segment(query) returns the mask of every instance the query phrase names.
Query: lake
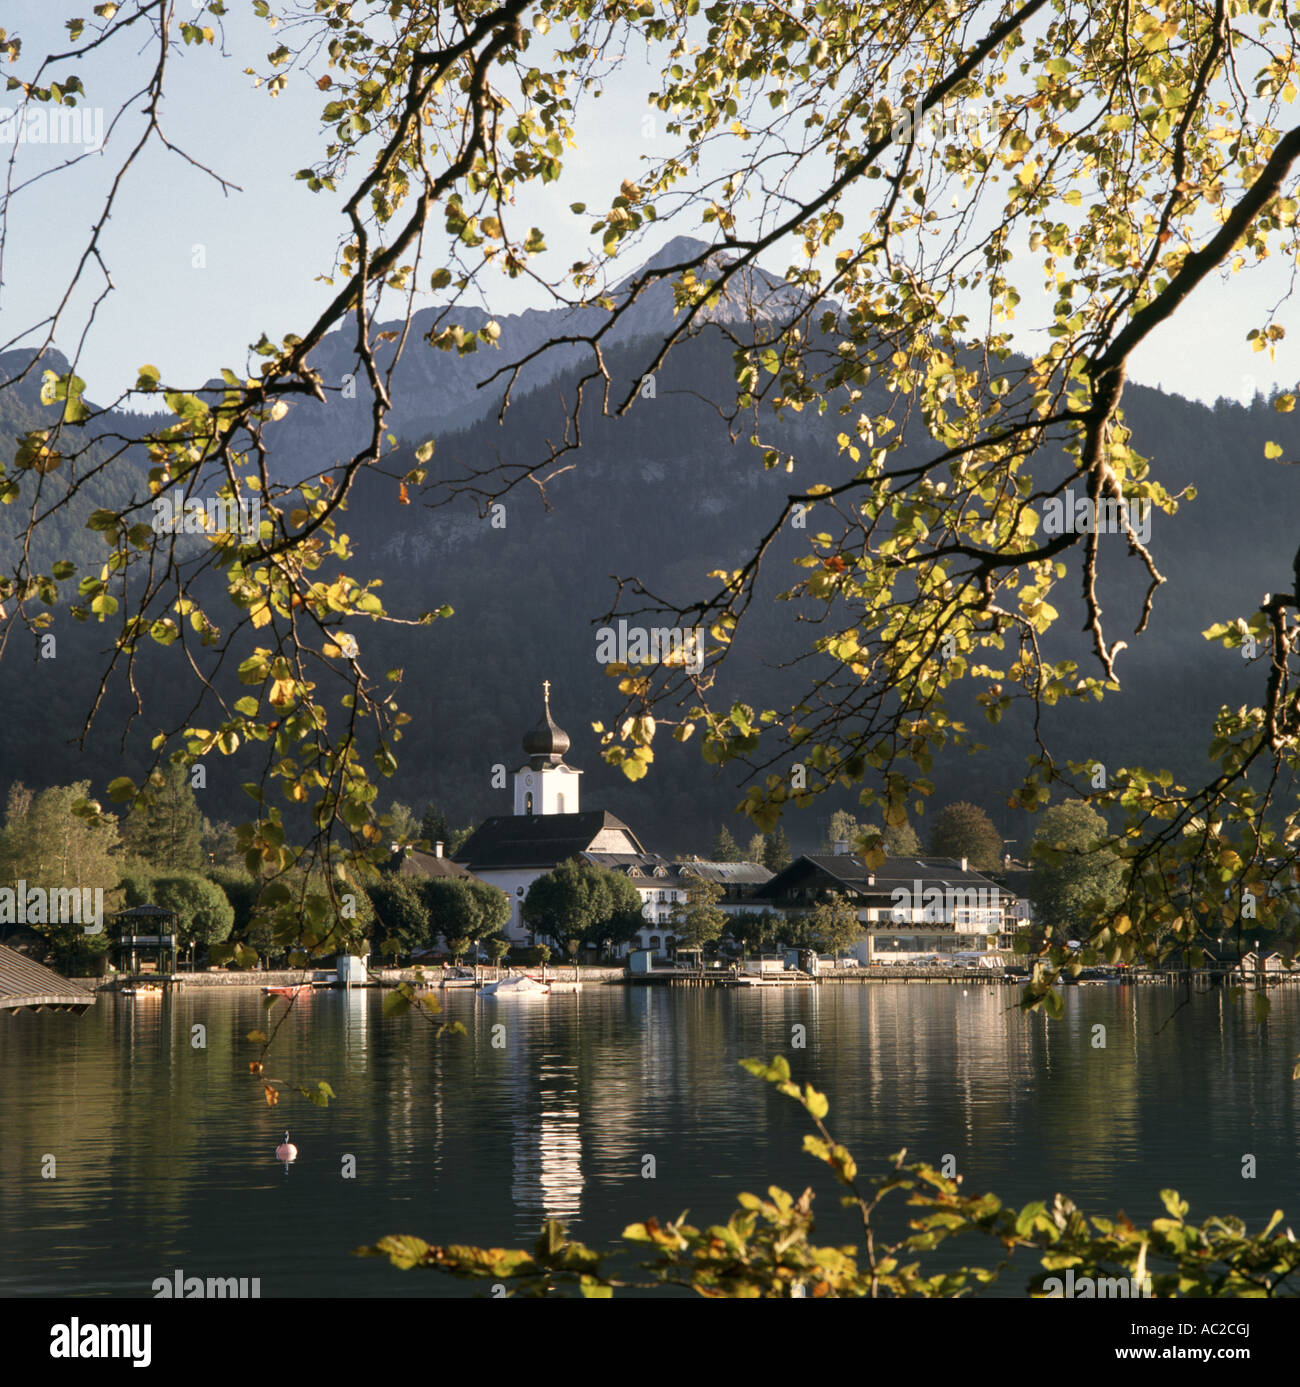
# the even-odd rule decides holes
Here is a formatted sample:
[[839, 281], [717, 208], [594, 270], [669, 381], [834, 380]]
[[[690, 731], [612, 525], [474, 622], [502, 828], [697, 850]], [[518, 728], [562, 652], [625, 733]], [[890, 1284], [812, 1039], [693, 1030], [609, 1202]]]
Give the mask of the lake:
[[[814, 1187], [825, 1241], [856, 1241], [829, 1171], [799, 1150], [809, 1123], [801, 1108], [737, 1068], [739, 1058], [779, 1054], [831, 1099], [830, 1128], [869, 1173], [902, 1145], [915, 1160], [953, 1155], [969, 1193], [991, 1189], [1016, 1204], [1066, 1191], [1089, 1213], [1159, 1215], [1158, 1190], [1171, 1185], [1191, 1202], [1191, 1218], [1237, 1212], [1255, 1228], [1279, 1206], [1300, 1226], [1300, 1109], [1290, 1071], [1300, 1047], [1300, 989], [1277, 988], [1266, 1027], [1221, 990], [1195, 996], [1160, 985], [1067, 988], [1064, 1020], [1018, 1014], [1014, 987], [893, 984], [738, 990], [592, 986], [580, 993], [500, 1002], [453, 990], [445, 1008], [470, 1034], [439, 1038], [419, 1015], [383, 1019], [377, 991], [319, 992], [303, 998], [281, 1030], [266, 1073], [294, 1084], [328, 1080], [338, 1097], [325, 1109], [292, 1092], [271, 1109], [247, 1067], [257, 1048], [242, 1038], [268, 1017], [256, 989], [194, 989], [160, 1001], [102, 996], [84, 1016], [18, 1014], [0, 1022], [0, 1296], [151, 1296], [153, 1279], [173, 1275], [259, 1277], [262, 1296], [465, 1296], [483, 1288], [348, 1255], [389, 1232], [415, 1233], [431, 1241], [527, 1246], [548, 1214], [565, 1219], [575, 1236], [600, 1246], [630, 1222], [690, 1210], [697, 1224], [726, 1220], [738, 1191]], [[993, 1247], [963, 1241], [947, 1260], [993, 1264]], [[301, 1155], [288, 1170], [273, 1155], [286, 1125]], [[997, 1291], [1017, 1295], [1037, 1267], [1027, 1259]], [[1243, 1178], [1244, 1156], [1255, 1157], [1255, 1178]], [[193, 1046], [194, 1026], [205, 1027], [206, 1048]]]

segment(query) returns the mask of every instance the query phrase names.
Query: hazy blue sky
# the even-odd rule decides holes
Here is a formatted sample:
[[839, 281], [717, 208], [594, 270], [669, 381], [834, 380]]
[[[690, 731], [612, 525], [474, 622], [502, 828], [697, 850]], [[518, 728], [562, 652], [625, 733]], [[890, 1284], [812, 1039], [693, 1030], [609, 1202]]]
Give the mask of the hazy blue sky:
[[[148, 360], [161, 368], [164, 378], [198, 384], [226, 365], [244, 369], [247, 345], [264, 331], [275, 338], [308, 325], [330, 292], [313, 278], [328, 271], [343, 224], [335, 198], [309, 192], [291, 176], [322, 148], [318, 113], [326, 98], [298, 74], [274, 101], [242, 73], [279, 41], [239, 0], [232, 0], [225, 57], [211, 49], [187, 48], [173, 59], [163, 114], [165, 132], [186, 152], [241, 188], [228, 194], [178, 156], [154, 147], [129, 173], [103, 244], [116, 289], [101, 307], [81, 361], [91, 397], [103, 401], [134, 381], [137, 367]], [[1297, 383], [1297, 345], [1283, 343], [1275, 363], [1249, 349], [1244, 334], [1285, 291], [1291, 266], [1277, 265], [1204, 288], [1135, 358], [1129, 378], [1205, 400]], [[40, 180], [16, 198], [11, 210], [0, 300], [0, 341], [45, 316], [80, 255], [122, 150], [140, 128], [137, 119], [74, 169]], [[590, 251], [586, 236], [591, 217], [571, 214], [570, 202], [604, 205], [640, 155], [653, 148], [641, 132], [651, 74], [640, 60], [629, 56], [623, 74], [581, 112], [580, 144], [559, 184], [530, 193], [519, 218], [545, 225], [550, 252], [542, 264], [552, 276]], [[66, 47], [63, 20], [91, 9], [65, 0], [5, 0], [1, 23], [24, 38], [25, 60]], [[123, 97], [142, 85], [154, 59], [142, 33], [140, 40], [116, 40], [111, 63], [83, 70], [91, 106], [104, 106], [107, 120]], [[503, 314], [546, 303], [537, 287], [503, 278], [490, 283], [493, 310]], [[1049, 302], [1025, 291], [1040, 279], [1036, 266], [1025, 278], [1019, 321], [1028, 330], [1048, 317]], [[23, 144], [15, 167], [19, 177], [32, 175], [69, 151]], [[55, 344], [71, 356], [91, 295], [83, 293]], [[643, 243], [646, 256], [670, 235], [699, 231], [684, 215]], [[178, 0], [177, 16], [190, 18], [192, 0]], [[768, 260], [770, 270], [785, 264], [779, 253]], [[103, 280], [93, 273], [87, 279], [97, 293]]]

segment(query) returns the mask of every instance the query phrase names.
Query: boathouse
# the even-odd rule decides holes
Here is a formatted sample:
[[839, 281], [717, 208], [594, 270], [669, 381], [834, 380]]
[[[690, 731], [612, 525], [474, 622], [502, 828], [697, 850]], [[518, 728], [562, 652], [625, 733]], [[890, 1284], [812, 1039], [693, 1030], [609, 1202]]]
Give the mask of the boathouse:
[[44, 1010], [67, 1011], [79, 1014], [96, 1002], [95, 994], [83, 985], [66, 978], [14, 949], [0, 944], [0, 1012], [12, 1015], [22, 1010], [37, 1012]]

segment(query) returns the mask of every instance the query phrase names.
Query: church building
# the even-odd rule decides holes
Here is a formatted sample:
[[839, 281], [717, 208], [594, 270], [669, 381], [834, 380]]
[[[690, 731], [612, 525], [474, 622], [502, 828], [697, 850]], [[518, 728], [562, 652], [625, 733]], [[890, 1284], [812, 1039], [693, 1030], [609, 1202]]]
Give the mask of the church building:
[[543, 683], [544, 709], [540, 722], [522, 738], [526, 760], [513, 775], [513, 814], [488, 818], [455, 853], [455, 860], [477, 877], [504, 890], [512, 902], [511, 918], [503, 932], [514, 945], [534, 945], [537, 941], [522, 916], [522, 906], [531, 883], [568, 859], [579, 857], [603, 867], [626, 873], [641, 896], [647, 923], [642, 945], [670, 952], [675, 943], [671, 930], [671, 908], [686, 897], [686, 884], [667, 860], [647, 851], [630, 828], [613, 814], [602, 810], [581, 810], [580, 771], [565, 763], [571, 739], [552, 719], [549, 703], [550, 682]]

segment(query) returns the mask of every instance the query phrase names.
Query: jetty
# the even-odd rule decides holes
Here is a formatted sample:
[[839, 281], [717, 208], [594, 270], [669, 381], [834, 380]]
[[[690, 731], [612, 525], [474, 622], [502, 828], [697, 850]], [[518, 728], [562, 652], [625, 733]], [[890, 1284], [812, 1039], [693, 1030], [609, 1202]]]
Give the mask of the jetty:
[[64, 977], [14, 949], [0, 944], [0, 1012], [15, 1014], [21, 1011], [69, 1011], [79, 1015], [97, 1001], [93, 991], [79, 983]]

